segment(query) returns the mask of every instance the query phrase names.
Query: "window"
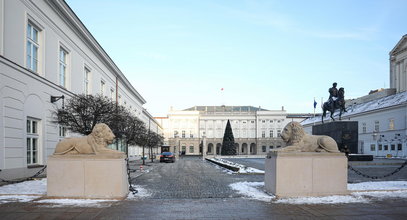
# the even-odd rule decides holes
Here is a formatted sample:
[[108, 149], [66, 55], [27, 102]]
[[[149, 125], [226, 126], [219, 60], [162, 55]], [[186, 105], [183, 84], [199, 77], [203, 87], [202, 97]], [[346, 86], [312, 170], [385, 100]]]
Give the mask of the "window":
[[178, 136], [178, 131], [175, 130], [174, 133], [174, 138], [177, 138]]
[[62, 139], [66, 137], [66, 133], [67, 131], [66, 127], [60, 125], [59, 128], [59, 135], [60, 139]]
[[189, 148], [189, 152], [192, 153], [194, 153], [194, 146], [190, 146]]
[[110, 96], [111, 100], [115, 100], [115, 96], [113, 95], [115, 95], [114, 90], [112, 87], [110, 90]]
[[400, 142], [397, 146], [397, 150], [401, 151], [402, 149], [402, 144]]
[[39, 42], [39, 29], [35, 27], [29, 22], [27, 25], [27, 45], [26, 51], [27, 55], [26, 60], [26, 67], [31, 70], [35, 72], [38, 72], [38, 62]]
[[365, 133], [366, 133], [366, 123], [362, 123], [362, 132]]
[[182, 138], [185, 138], [185, 131], [183, 129], [182, 134]]
[[251, 123], [254, 123], [254, 121], [251, 121]]
[[375, 150], [376, 145], [375, 144], [371, 144], [370, 150], [372, 151], [376, 151]]
[[100, 88], [100, 94], [103, 96], [105, 92], [105, 83], [102, 79], [101, 81]]
[[268, 148], [266, 146], [262, 146], [262, 152], [266, 152], [266, 148]]
[[182, 152], [186, 152], [186, 146], [182, 146]]
[[391, 150], [394, 151], [395, 149], [395, 144], [391, 144]]
[[279, 145], [275, 148], [280, 148], [282, 146]]
[[38, 142], [39, 137], [38, 130], [39, 125], [38, 127], [39, 122], [37, 120], [31, 119], [27, 119], [27, 131], [26, 129], [27, 135], [27, 165], [37, 164], [38, 162], [38, 150], [39, 140]]
[[85, 67], [84, 70], [84, 94], [88, 95], [89, 93], [90, 95], [90, 74], [91, 74], [89, 69]]
[[382, 145], [380, 143], [378, 146], [378, 150], [380, 151], [383, 150]]
[[394, 123], [394, 119], [389, 119], [389, 130], [394, 130], [395, 129], [394, 126], [395, 128]]
[[379, 132], [379, 121], [375, 121], [374, 123], [375, 127], [375, 131], [374, 129], [375, 132]]
[[66, 50], [65, 50], [61, 47], [60, 46], [59, 59], [59, 85], [65, 87], [66, 87], [66, 83], [67, 65], [67, 54]]
[[194, 136], [192, 131], [190, 131], [190, 138], [193, 138]]
[[262, 123], [265, 123], [267, 121], [263, 120], [262, 119]]
[[268, 147], [271, 149], [272, 149], [275, 147], [273, 146]]
[[265, 138], [266, 134], [265, 136], [265, 131], [262, 131], [262, 138]]
[[388, 145], [384, 145], [384, 150], [388, 150]]
[[274, 134], [273, 130], [270, 130], [270, 138], [274, 137]]
[[280, 137], [281, 131], [282, 130], [277, 130], [277, 137]]

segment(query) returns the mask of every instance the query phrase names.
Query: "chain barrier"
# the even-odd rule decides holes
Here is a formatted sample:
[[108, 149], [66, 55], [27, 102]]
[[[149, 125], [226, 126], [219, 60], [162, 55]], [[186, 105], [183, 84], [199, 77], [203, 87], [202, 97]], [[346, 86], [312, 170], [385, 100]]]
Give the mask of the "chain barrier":
[[36, 178], [44, 172], [47, 167], [46, 164], [44, 167], [35, 174], [33, 176], [18, 180], [5, 180], [0, 178], [1, 183], [2, 182], [14, 184], [12, 183], [18, 183], [23, 182], [28, 180], [32, 180]]
[[134, 196], [137, 192], [138, 194], [138, 190], [137, 190], [132, 186], [131, 182], [131, 178], [130, 174], [133, 170], [130, 169], [129, 160], [128, 158], [124, 159], [126, 160], [127, 166], [127, 171], [129, 186], [129, 190]]
[[375, 179], [379, 179], [388, 177], [393, 175], [397, 173], [403, 168], [407, 165], [407, 159], [402, 165], [393, 171], [387, 174], [379, 176], [373, 176], [365, 174], [358, 170], [354, 168], [348, 164], [348, 169], [352, 170], [353, 171], [357, 174], [366, 178]]

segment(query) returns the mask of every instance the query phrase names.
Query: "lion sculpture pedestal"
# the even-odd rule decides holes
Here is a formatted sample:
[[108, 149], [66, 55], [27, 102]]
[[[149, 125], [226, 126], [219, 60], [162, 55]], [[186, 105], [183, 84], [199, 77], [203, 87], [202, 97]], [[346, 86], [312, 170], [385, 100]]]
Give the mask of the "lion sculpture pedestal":
[[280, 198], [289, 197], [317, 196], [340, 195], [348, 194], [347, 187], [347, 158], [343, 153], [299, 152], [280, 152], [276, 151], [268, 153], [265, 164], [265, 185], [266, 191], [275, 195]]
[[87, 136], [74, 138], [67, 138], [59, 142], [56, 147], [54, 154], [48, 157], [47, 168], [47, 196], [52, 197], [85, 198], [98, 198], [121, 199], [128, 195], [129, 189], [129, 185], [127, 177], [127, 172], [126, 155], [122, 152], [107, 148], [107, 145], [112, 142], [115, 137], [111, 130], [106, 124], [100, 123], [93, 128], [92, 133]]
[[110, 156], [102, 155], [68, 155], [64, 156], [56, 155], [48, 156], [47, 177], [47, 196], [52, 197], [85, 198], [121, 199], [127, 196], [129, 187], [127, 177], [127, 168], [125, 159], [125, 155], [119, 155], [115, 158]]
[[337, 144], [330, 136], [310, 135], [305, 133], [301, 125], [297, 122], [291, 122], [286, 125], [281, 134], [281, 138], [287, 143], [286, 147], [273, 151], [268, 153], [265, 164], [265, 187], [267, 191], [279, 197], [323, 196], [348, 194], [347, 187], [347, 159], [344, 153], [339, 152]]

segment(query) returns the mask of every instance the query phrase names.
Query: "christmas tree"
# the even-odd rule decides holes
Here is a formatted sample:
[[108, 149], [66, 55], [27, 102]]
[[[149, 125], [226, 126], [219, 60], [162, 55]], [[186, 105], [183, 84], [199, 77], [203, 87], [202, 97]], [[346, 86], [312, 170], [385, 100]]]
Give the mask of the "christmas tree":
[[236, 151], [234, 139], [233, 132], [230, 123], [229, 119], [228, 121], [225, 130], [224, 136], [223, 139], [221, 151], [221, 155], [236, 155]]

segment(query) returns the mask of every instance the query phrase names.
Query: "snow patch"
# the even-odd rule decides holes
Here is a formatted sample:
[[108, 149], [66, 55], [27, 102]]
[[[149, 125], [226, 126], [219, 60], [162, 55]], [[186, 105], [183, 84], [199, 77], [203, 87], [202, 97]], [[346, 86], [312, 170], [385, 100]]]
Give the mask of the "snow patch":
[[355, 196], [351, 195], [346, 195], [342, 196], [335, 196], [315, 197], [307, 197], [291, 198], [279, 199], [274, 202], [277, 203], [298, 204], [328, 204], [349, 203], [365, 203], [369, 202], [369, 200], [359, 195], [360, 196], [356, 195]]
[[[266, 173], [262, 170], [256, 169], [257, 168], [248, 167], [244, 165], [236, 163], [226, 160], [219, 158], [210, 158], [209, 160], [215, 161], [215, 162], [227, 165], [232, 167], [239, 168], [239, 171], [235, 172], [233, 171], [227, 172], [230, 174], [234, 173], [249, 174], [262, 174]], [[221, 169], [227, 169], [225, 168], [221, 167], [223, 168]]]
[[142, 187], [144, 186], [136, 185], [132, 185], [134, 189], [135, 188], [138, 192], [135, 194], [134, 194], [130, 192], [127, 197], [127, 199], [131, 200], [133, 199], [142, 198], [146, 198], [151, 196], [153, 194], [150, 191], [144, 188]]
[[29, 202], [36, 199], [40, 198], [42, 196], [36, 196], [18, 195], [1, 195], [0, 198], [0, 204], [15, 202]]
[[29, 195], [45, 195], [47, 191], [47, 180], [45, 177], [44, 179], [38, 180], [26, 181], [21, 183], [11, 184], [3, 186], [0, 187], [0, 194], [8, 194]]
[[109, 207], [112, 203], [118, 201], [116, 200], [105, 200], [87, 199], [46, 199], [42, 200], [39, 200], [34, 202], [39, 203], [50, 204], [51, 207], [61, 207], [66, 206], [85, 207]]
[[234, 183], [229, 185], [232, 189], [238, 191], [238, 193], [250, 198], [262, 201], [269, 202], [273, 199], [275, 198], [275, 196], [271, 196], [264, 192], [259, 189], [260, 187], [264, 187], [264, 182], [248, 182], [244, 181], [246, 182], [240, 182]]
[[[228, 185], [240, 194], [247, 198], [268, 202], [292, 204], [328, 204], [351, 203], [366, 203], [371, 201], [371, 199], [378, 199], [378, 200], [390, 198], [407, 198], [407, 181], [383, 181], [381, 182], [368, 182], [352, 184], [348, 184], [348, 188], [352, 191], [350, 195], [339, 195], [319, 197], [304, 197], [292, 198], [276, 199], [274, 195], [269, 195], [262, 190], [264, 187], [264, 182], [239, 182]], [[357, 190], [382, 190], [380, 191], [365, 191], [357, 192]], [[385, 191], [390, 190], [392, 191]]]
[[378, 199], [397, 198], [402, 198], [406, 199], [407, 197], [407, 190], [400, 190], [396, 191], [379, 191], [361, 192], [355, 192], [351, 194], [353, 195], [369, 197], [373, 197]]
[[376, 182], [364, 182], [358, 183], [348, 184], [348, 190], [354, 191], [371, 190], [394, 190], [407, 189], [407, 181], [380, 181]]

